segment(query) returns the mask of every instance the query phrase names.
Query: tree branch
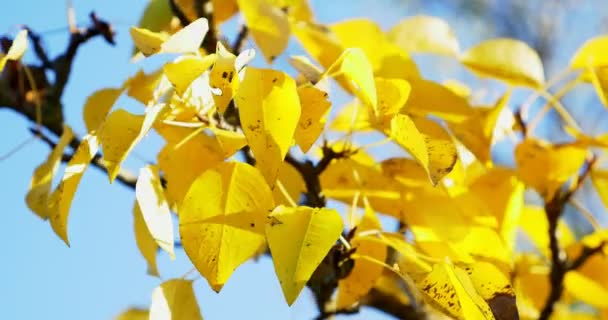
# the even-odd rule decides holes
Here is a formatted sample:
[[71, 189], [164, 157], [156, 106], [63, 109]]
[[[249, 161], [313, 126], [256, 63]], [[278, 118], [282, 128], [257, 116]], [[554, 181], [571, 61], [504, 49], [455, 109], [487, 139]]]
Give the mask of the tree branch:
[[545, 204], [545, 210], [548, 222], [549, 244], [549, 248], [551, 252], [551, 265], [550, 278], [551, 288], [538, 320], [548, 320], [553, 312], [555, 305], [562, 295], [564, 287], [563, 283], [566, 273], [572, 269], [572, 264], [579, 266], [583, 264], [588, 257], [582, 255], [571, 264], [567, 260], [559, 245], [559, 240], [557, 237], [557, 228], [559, 220], [564, 210], [565, 206], [573, 195], [582, 185], [585, 179], [589, 176], [596, 160], [593, 156], [587, 163], [581, 174], [577, 178], [572, 187], [563, 193], [556, 193], [552, 199]]

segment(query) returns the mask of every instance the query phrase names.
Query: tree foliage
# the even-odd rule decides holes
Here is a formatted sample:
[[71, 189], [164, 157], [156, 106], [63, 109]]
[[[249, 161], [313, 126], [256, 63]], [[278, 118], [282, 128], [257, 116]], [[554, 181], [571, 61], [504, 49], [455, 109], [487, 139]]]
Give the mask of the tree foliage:
[[[318, 24], [306, 0], [235, 0], [229, 1], [151, 0], [139, 25], [130, 29], [138, 60], [154, 55], [174, 55], [158, 71], [135, 74], [124, 83], [92, 93], [81, 111], [88, 133], [79, 139], [64, 121], [60, 99], [78, 46], [97, 35], [113, 43], [112, 26], [92, 14], [90, 27], [73, 31], [66, 53], [53, 60], [46, 56], [37, 34], [26, 28], [4, 47], [0, 63], [3, 83], [21, 83], [17, 90], [2, 93], [0, 102], [38, 124], [32, 132], [53, 148], [47, 158], [34, 171], [25, 203], [37, 216], [48, 221], [57, 235], [69, 246], [69, 209], [83, 172], [91, 165], [106, 172], [111, 183], [117, 180], [134, 189], [134, 237], [151, 275], [159, 276], [156, 261], [159, 249], [175, 260], [175, 251], [182, 249], [213, 290], [219, 292], [238, 266], [261, 255], [270, 255], [287, 304], [292, 305], [306, 286], [314, 293], [320, 318], [355, 313], [365, 305], [407, 320], [442, 315], [458, 319], [539, 319], [604, 318], [608, 313], [607, 250], [608, 235], [599, 213], [589, 212], [577, 196], [595, 191], [608, 207], [608, 173], [604, 165], [608, 136], [594, 134], [579, 125], [559, 99], [580, 86], [592, 85], [604, 107], [608, 98], [608, 37], [598, 37], [585, 42], [559, 76], [546, 80], [542, 61], [535, 51], [519, 39], [489, 39], [464, 50], [446, 21], [425, 15], [405, 18], [386, 32], [370, 19], [359, 18], [328, 25]], [[189, 279], [166, 279], [152, 292], [149, 310], [129, 309], [118, 319], [202, 319], [204, 303], [199, 307]], [[503, 82], [505, 90], [491, 103], [481, 103], [473, 93], [479, 90], [458, 82], [439, 83], [423, 77], [411, 54], [443, 55], [458, 62], [477, 76]], [[159, 134], [165, 142], [154, 163], [142, 167], [136, 176], [121, 167], [133, 148], [149, 134]], [[555, 110], [564, 139], [548, 139], [536, 131], [546, 113]], [[294, 37], [305, 51], [289, 57], [291, 67], [280, 71], [273, 63]], [[564, 218], [567, 208], [575, 208], [592, 228], [579, 234]], [[237, 14], [245, 20], [237, 35], [221, 35], [221, 24]], [[114, 105], [125, 94], [142, 106], [135, 114]], [[20, 63], [29, 41], [41, 65]], [[45, 71], [56, 72], [54, 83], [36, 81]], [[336, 96], [346, 94], [354, 99], [345, 105], [335, 105]], [[512, 155], [512, 163], [499, 160], [496, 151]], [[262, 68], [251, 61], [260, 53], [267, 64]], [[537, 100], [546, 102], [539, 112], [530, 111]], [[528, 97], [523, 104], [512, 103], [515, 95]], [[244, 48], [249, 37], [257, 48]], [[61, 181], [53, 188], [54, 177]]]

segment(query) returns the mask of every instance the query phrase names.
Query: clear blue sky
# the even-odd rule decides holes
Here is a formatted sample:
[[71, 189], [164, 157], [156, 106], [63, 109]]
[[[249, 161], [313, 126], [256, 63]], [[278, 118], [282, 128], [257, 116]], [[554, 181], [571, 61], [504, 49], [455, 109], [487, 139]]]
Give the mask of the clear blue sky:
[[[29, 211], [24, 200], [33, 169], [45, 159], [49, 151], [46, 145], [36, 141], [0, 164], [2, 211], [0, 215], [0, 243], [4, 243], [0, 268], [0, 319], [109, 319], [131, 305], [148, 306], [152, 290], [161, 280], [147, 275], [145, 262], [140, 256], [134, 241], [131, 210], [135, 193], [117, 184], [110, 186], [105, 175], [94, 169], [87, 171], [73, 202], [69, 224], [69, 234], [72, 245], [69, 249], [53, 232], [47, 222], [42, 221]], [[79, 52], [64, 98], [67, 121], [80, 136], [85, 132], [81, 115], [81, 109], [87, 96], [97, 89], [118, 85], [142, 66], [128, 63], [131, 48], [128, 27], [137, 23], [147, 0], [115, 1], [74, 0], [78, 21], [85, 24], [92, 9], [101, 17], [114, 23], [117, 33], [117, 47], [110, 47], [98, 38], [83, 46]], [[286, 307], [270, 260], [264, 259], [257, 262], [248, 263], [237, 270], [220, 294], [215, 294], [202, 279], [195, 282], [195, 290], [205, 319], [310, 319], [316, 315], [316, 309], [309, 293], [305, 290], [292, 308]], [[52, 31], [66, 26], [65, 0], [14, 0], [0, 12], [0, 32], [15, 31], [18, 24], [26, 24], [43, 35], [48, 49], [54, 56], [64, 48], [68, 30]], [[410, 12], [396, 1], [319, 1], [313, 1], [318, 20], [325, 23], [337, 21], [347, 17], [366, 16], [379, 21], [384, 28], [389, 27], [405, 16], [416, 13], [439, 14], [440, 10]], [[30, 137], [28, 122], [12, 112], [0, 109], [0, 131], [3, 137], [0, 141], [0, 155], [11, 149], [18, 143]], [[158, 259], [163, 280], [181, 276], [191, 268], [184, 253], [178, 249], [177, 259], [172, 261], [162, 252]], [[349, 319], [379, 319], [384, 317], [375, 311], [367, 309]], [[135, 152], [145, 159], [154, 159], [154, 149], [144, 145]], [[132, 156], [125, 166], [136, 170], [143, 162]], [[460, 34], [461, 41], [469, 45], [478, 39]], [[148, 141], [151, 146], [158, 141]]]

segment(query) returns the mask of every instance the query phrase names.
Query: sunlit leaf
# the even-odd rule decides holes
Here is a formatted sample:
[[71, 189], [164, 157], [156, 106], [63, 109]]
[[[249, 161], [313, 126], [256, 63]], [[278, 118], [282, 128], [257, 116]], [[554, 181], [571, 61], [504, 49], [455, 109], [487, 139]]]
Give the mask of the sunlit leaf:
[[269, 216], [266, 225], [266, 235], [272, 256], [276, 273], [280, 281], [286, 301], [290, 305], [295, 301], [303, 287], [339, 237], [343, 229], [342, 220], [337, 211], [331, 209], [303, 207], [291, 208], [279, 205]]
[[608, 308], [608, 288], [605, 288], [594, 280], [576, 271], [571, 271], [566, 273], [564, 280], [564, 286], [567, 291], [577, 299], [589, 304], [598, 308]]
[[378, 102], [377, 102], [379, 117], [389, 117], [398, 113], [405, 105], [408, 100], [411, 91], [411, 87], [407, 81], [400, 79], [392, 79], [376, 78], [375, 81]]
[[460, 59], [462, 63], [473, 71], [481, 76], [496, 78], [511, 84], [538, 88], [542, 87], [545, 80], [543, 65], [538, 54], [524, 42], [516, 40], [504, 38], [499, 38], [485, 41], [469, 49], [461, 55]]
[[[354, 261], [354, 267], [346, 278], [340, 280], [338, 289], [337, 308], [346, 308], [356, 303], [361, 298], [369, 292], [382, 274], [384, 268], [380, 265], [361, 259]], [[384, 262], [387, 256], [387, 250], [386, 246], [380, 243], [367, 241], [357, 237], [361, 232], [372, 230], [381, 230], [380, 221], [370, 207], [367, 207], [361, 220], [357, 225], [357, 230], [351, 243], [352, 247], [355, 248], [358, 255], [370, 257], [378, 261]]]
[[406, 104], [401, 110], [402, 113], [413, 114], [421, 116], [434, 115], [447, 121], [460, 122], [464, 120], [474, 112], [465, 98], [459, 96], [440, 84], [430, 81], [422, 79], [411, 79], [409, 82], [411, 89], [409, 97]]
[[202, 42], [209, 28], [207, 19], [201, 18], [194, 21], [190, 24], [179, 31], [168, 37], [162, 34], [151, 31], [143, 28], [131, 27], [130, 32], [132, 38], [137, 48], [146, 56], [148, 56], [159, 53], [197, 53]]
[[103, 122], [110, 110], [124, 90], [121, 88], [105, 88], [107, 89], [102, 89], [95, 92], [87, 98], [83, 111], [84, 121], [88, 132], [98, 129]]
[[165, 30], [169, 25], [173, 17], [169, 3], [169, 1], [161, 0], [150, 0], [144, 11], [144, 12], [139, 21], [138, 26], [141, 28], [147, 29], [151, 31], [157, 32]]
[[136, 74], [136, 75], [127, 80], [124, 87], [128, 87], [127, 95], [137, 100], [145, 105], [147, 105], [149, 101], [153, 99], [155, 89], [160, 82], [161, 78], [163, 74], [161, 69], [157, 71], [149, 74], [147, 74], [140, 70]]
[[150, 233], [157, 243], [159, 247], [166, 251], [170, 255], [171, 259], [175, 259], [174, 246], [173, 223], [169, 206], [165, 198], [159, 172], [156, 166], [149, 165], [140, 169], [135, 189], [137, 202], [142, 214], [147, 227]]
[[253, 38], [266, 59], [269, 63], [273, 62], [286, 48], [288, 43], [290, 31], [287, 15], [277, 7], [272, 5], [267, 0], [237, 0], [239, 7]]
[[130, 309], [126, 310], [117, 316], [114, 320], [148, 320], [149, 318], [149, 311], [144, 309], [134, 308], [128, 308]]
[[349, 87], [366, 105], [371, 106], [375, 111], [377, 108], [377, 98], [375, 85], [372, 68], [363, 51], [357, 48], [346, 49], [342, 54], [328, 69], [325, 73], [332, 75], [340, 75], [346, 78]]
[[204, 57], [194, 56], [181, 56], [173, 62], [167, 63], [163, 68], [164, 73], [175, 88], [178, 95], [182, 95], [194, 80], [203, 74], [208, 69], [209, 69], [216, 59], [216, 55], [208, 55]]
[[563, 184], [578, 173], [586, 158], [587, 154], [587, 150], [575, 144], [550, 145], [540, 140], [526, 139], [515, 148], [515, 161], [517, 165], [517, 170], [519, 178], [528, 186], [533, 188], [541, 194], [545, 199], [550, 199]]
[[[519, 225], [526, 235], [543, 255], [550, 256], [549, 245], [549, 236], [547, 231], [549, 227], [545, 211], [542, 207], [532, 206], [524, 206], [519, 221]], [[564, 221], [560, 220], [558, 223], [556, 235], [559, 240], [561, 245], [566, 246], [575, 240], [574, 235], [570, 229]]]
[[274, 207], [272, 194], [263, 177], [257, 169], [247, 164], [235, 162], [222, 163], [198, 176], [191, 186], [179, 210], [180, 220], [180, 233], [185, 251], [194, 264], [215, 291], [219, 291], [237, 267], [255, 255], [260, 246], [264, 244], [264, 225], [267, 213]]
[[303, 152], [307, 152], [312, 146], [322, 132], [325, 126], [326, 118], [332, 104], [327, 99], [327, 93], [313, 86], [303, 86], [298, 88], [298, 92], [301, 108], [301, 113], [294, 137], [297, 143], [301, 148]]
[[334, 33], [343, 48], [359, 48], [364, 52], [372, 67], [375, 76], [387, 78], [398, 78], [408, 80], [419, 77], [417, 68], [407, 51], [403, 50], [389, 40], [378, 24], [369, 19], [362, 18], [341, 21], [330, 26], [330, 30]]
[[400, 20], [400, 22], [391, 29], [388, 35], [389, 39], [406, 51], [412, 53], [430, 53], [454, 56], [459, 53], [459, 43], [454, 33], [447, 23], [439, 18], [429, 16], [419, 15]]
[[100, 129], [99, 138], [103, 153], [103, 159], [107, 169], [110, 182], [113, 182], [118, 174], [121, 164], [135, 145], [146, 135], [166, 105], [164, 104], [159, 104], [147, 109], [145, 115], [134, 115], [123, 109], [118, 109], [109, 114], [106, 118]]
[[149, 316], [149, 320], [192, 320], [203, 319], [196, 299], [192, 285], [192, 281], [181, 279], [173, 279], [164, 282], [153, 290]]
[[214, 88], [216, 88], [222, 91], [218, 94], [214, 94], [213, 97], [218, 110], [223, 113], [232, 99], [238, 88], [239, 82], [238, 71], [235, 64], [237, 57], [226, 49], [221, 42], [218, 42], [216, 50], [217, 59], [214, 64], [210, 74], [210, 85]]
[[133, 207], [134, 225], [134, 233], [137, 246], [141, 254], [147, 262], [149, 275], [159, 276], [156, 259], [158, 248], [158, 244], [150, 232], [144, 218], [139, 206], [136, 202]]
[[214, 128], [210, 128], [210, 131], [214, 134], [217, 141], [220, 147], [223, 151], [224, 157], [227, 158], [235, 154], [239, 150], [243, 148], [247, 143], [246, 137], [242, 133]]
[[237, 93], [235, 100], [238, 109], [243, 130], [253, 153], [256, 158], [256, 163], [269, 185], [273, 186], [281, 163], [293, 141], [293, 135], [296, 129], [300, 116], [301, 109], [297, 91], [294, 80], [284, 73], [268, 69], [258, 69], [248, 66], [240, 89]]
[[599, 36], [586, 41], [580, 48], [579, 48], [570, 61], [570, 67], [574, 69], [578, 68], [597, 67], [608, 66], [608, 58], [605, 53], [608, 51], [608, 36]]
[[67, 232], [67, 228], [68, 218], [72, 201], [84, 172], [87, 168], [93, 158], [97, 153], [99, 146], [97, 136], [91, 134], [84, 137], [67, 165], [61, 181], [50, 197], [49, 205], [50, 219], [51, 226], [57, 235], [69, 246], [69, 242]]
[[49, 155], [46, 161], [39, 165], [35, 170], [31, 180], [29, 190], [25, 197], [26, 203], [31, 210], [43, 219], [49, 218], [51, 213], [48, 206], [51, 193], [51, 184], [58, 168], [61, 162], [64, 150], [70, 143], [73, 137], [73, 132], [69, 127], [64, 126], [62, 134], [58, 142]]
[[595, 187], [595, 189], [599, 195], [601, 200], [605, 207], [608, 207], [608, 171], [604, 170], [593, 170], [591, 173], [592, 182]]
[[0, 73], [4, 68], [5, 64], [9, 61], [15, 61], [20, 60], [22, 56], [23, 56], [28, 45], [28, 31], [25, 29], [20, 31], [14, 39], [11, 45], [6, 54], [0, 53]]
[[167, 182], [166, 186], [167, 198], [169, 202], [173, 206], [179, 207], [186, 193], [195, 179], [206, 170], [216, 165], [220, 162], [224, 160], [224, 152], [217, 140], [205, 134], [196, 135], [185, 142], [181, 143], [188, 136], [192, 133], [192, 129], [173, 127], [161, 129], [161, 134], [169, 141], [158, 154], [158, 164]]

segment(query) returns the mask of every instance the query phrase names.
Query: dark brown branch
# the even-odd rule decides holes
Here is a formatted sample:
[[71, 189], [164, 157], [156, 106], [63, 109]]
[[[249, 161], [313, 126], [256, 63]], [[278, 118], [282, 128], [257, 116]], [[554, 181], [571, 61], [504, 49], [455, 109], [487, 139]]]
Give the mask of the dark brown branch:
[[396, 297], [376, 289], [372, 289], [364, 299], [362, 302], [363, 304], [377, 309], [395, 317], [395, 318], [405, 320], [417, 320], [426, 319], [425, 314], [421, 311], [419, 311], [411, 305], [405, 305]]
[[191, 22], [186, 16], [184, 12], [182, 10], [177, 4], [175, 0], [168, 0], [170, 8], [174, 16], [177, 17], [180, 22], [180, 24], [184, 27], [190, 24]]
[[42, 43], [40, 36], [28, 27], [24, 27], [28, 32], [28, 36], [30, 39], [34, 49], [34, 51], [37, 57], [41, 62], [42, 67], [46, 69], [51, 69], [52, 67], [51, 61], [49, 59], [45, 49], [43, 48]]
[[589, 258], [590, 258], [594, 255], [601, 252], [603, 250], [606, 243], [602, 242], [601, 244], [596, 247], [584, 247], [581, 253], [578, 257], [568, 264], [568, 270], [575, 270], [581, 267], [587, 262]]
[[[548, 320], [553, 312], [555, 305], [562, 295], [564, 287], [563, 283], [566, 273], [572, 269], [571, 265], [567, 260], [559, 245], [559, 241], [557, 237], [557, 229], [558, 223], [566, 205], [574, 194], [582, 185], [591, 172], [596, 160], [593, 156], [587, 163], [581, 174], [578, 176], [570, 189], [563, 193], [557, 192], [551, 200], [545, 204], [545, 210], [548, 222], [549, 243], [549, 247], [551, 254], [551, 265], [550, 278], [551, 288], [538, 320]], [[581, 265], [588, 257], [584, 258], [580, 261], [575, 260], [572, 264]]]
[[236, 55], [238, 55], [241, 51], [244, 45], [249, 33], [249, 29], [246, 25], [242, 25], [238, 34], [232, 46], [231, 45], [232, 52]]

